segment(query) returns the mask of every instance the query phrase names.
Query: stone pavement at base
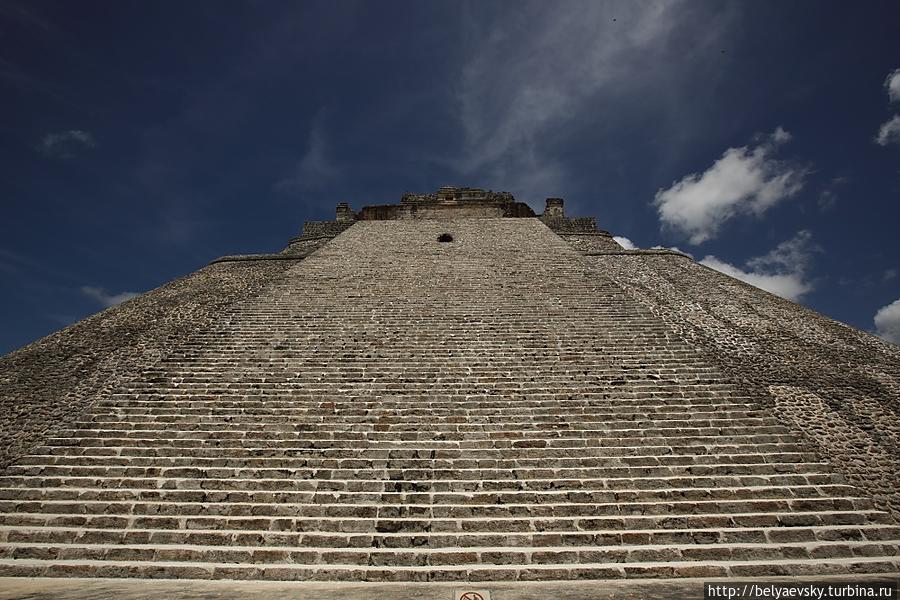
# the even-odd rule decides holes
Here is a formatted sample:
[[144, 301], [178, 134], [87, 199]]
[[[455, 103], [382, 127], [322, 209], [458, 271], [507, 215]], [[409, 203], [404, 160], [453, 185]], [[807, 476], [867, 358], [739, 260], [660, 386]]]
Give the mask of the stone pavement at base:
[[[70, 579], [47, 578], [5, 578], [0, 581], [0, 600], [98, 600], [112, 598], [119, 600], [146, 600], [158, 598], [192, 600], [259, 598], [269, 600], [307, 599], [326, 600], [362, 600], [377, 599], [404, 600], [452, 600], [457, 590], [462, 589], [459, 583], [405, 583], [391, 584], [369, 583], [308, 583], [180, 580]], [[470, 587], [489, 589], [492, 600], [686, 600], [703, 598], [703, 579], [680, 579], [674, 580], [592, 581], [578, 582], [534, 582], [466, 584]], [[891, 581], [900, 579], [900, 573], [878, 576], [853, 577], [853, 581]], [[815, 581], [847, 581], [847, 577], [816, 577]], [[775, 577], [746, 581], [792, 581], [792, 579]]]

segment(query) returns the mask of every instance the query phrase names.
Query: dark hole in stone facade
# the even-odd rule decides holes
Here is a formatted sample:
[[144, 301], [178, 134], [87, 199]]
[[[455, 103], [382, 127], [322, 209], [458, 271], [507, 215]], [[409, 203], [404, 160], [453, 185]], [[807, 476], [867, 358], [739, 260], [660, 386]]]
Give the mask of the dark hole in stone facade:
[[448, 233], [442, 233], [438, 238], [438, 242], [451, 242], [453, 241], [453, 237]]

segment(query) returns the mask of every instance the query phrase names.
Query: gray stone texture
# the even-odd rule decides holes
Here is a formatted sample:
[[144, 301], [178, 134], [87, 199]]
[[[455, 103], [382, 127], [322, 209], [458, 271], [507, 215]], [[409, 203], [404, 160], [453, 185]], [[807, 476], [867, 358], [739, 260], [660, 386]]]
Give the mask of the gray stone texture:
[[106, 310], [0, 358], [0, 469], [37, 444], [49, 433], [73, 421], [92, 404], [166, 355], [180, 343], [216, 322], [223, 310], [235, 301], [252, 295], [281, 274], [290, 265], [274, 263], [245, 265], [244, 264], [212, 265], [124, 303]]
[[872, 496], [879, 507], [900, 516], [900, 347], [688, 260], [662, 255], [658, 256], [592, 256], [598, 268], [632, 297], [674, 328], [678, 335], [755, 396], [770, 412], [797, 431], [841, 473]]
[[612, 237], [609, 233], [605, 232], [577, 233], [566, 233], [556, 232], [572, 247], [584, 253], [603, 252], [621, 252], [623, 249]]
[[[282, 254], [229, 258], [11, 354], [0, 363], [7, 467], [0, 474], [0, 575], [27, 577], [250, 579], [427, 583], [566, 580], [897, 575], [900, 570], [900, 526], [896, 522], [898, 355], [900, 349], [664, 251], [624, 251], [606, 235], [559, 235], [535, 217], [471, 218], [479, 190], [443, 188], [433, 197], [406, 197], [401, 205], [441, 206], [441, 219], [402, 216], [389, 220], [362, 218], [344, 205], [337, 214], [349, 224], [337, 237], [301, 235]], [[562, 220], [562, 203], [552, 199], [552, 216]], [[514, 206], [505, 195], [486, 203]]]

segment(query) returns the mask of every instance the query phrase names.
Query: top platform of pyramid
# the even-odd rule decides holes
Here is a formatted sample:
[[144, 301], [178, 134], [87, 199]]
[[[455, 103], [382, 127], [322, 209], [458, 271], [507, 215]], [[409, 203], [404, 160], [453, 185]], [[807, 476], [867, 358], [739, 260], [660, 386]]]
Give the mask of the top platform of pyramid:
[[336, 218], [332, 221], [309, 221], [304, 224], [302, 237], [333, 236], [358, 221], [414, 219], [435, 219], [442, 220], [478, 218], [538, 218], [556, 232], [598, 233], [595, 217], [566, 217], [563, 198], [547, 198], [544, 212], [538, 216], [526, 203], [517, 201], [511, 192], [498, 192], [476, 188], [443, 186], [437, 192], [424, 194], [405, 193], [398, 204], [378, 204], [365, 206], [356, 212], [345, 201], [336, 206]]

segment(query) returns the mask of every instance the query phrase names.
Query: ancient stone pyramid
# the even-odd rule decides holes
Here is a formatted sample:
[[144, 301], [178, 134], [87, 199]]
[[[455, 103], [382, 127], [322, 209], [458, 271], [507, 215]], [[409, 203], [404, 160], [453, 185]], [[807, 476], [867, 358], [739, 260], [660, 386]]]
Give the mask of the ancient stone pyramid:
[[567, 218], [558, 198], [540, 216], [508, 194], [444, 187], [434, 195], [405, 195], [399, 204], [366, 207], [357, 213], [341, 203], [335, 221], [309, 223], [281, 254], [225, 257], [187, 276], [0, 358], [0, 468], [0, 575], [386, 581], [468, 581], [894, 574], [900, 573], [900, 418], [900, 348], [701, 266], [675, 251], [622, 249], [589, 218]]

